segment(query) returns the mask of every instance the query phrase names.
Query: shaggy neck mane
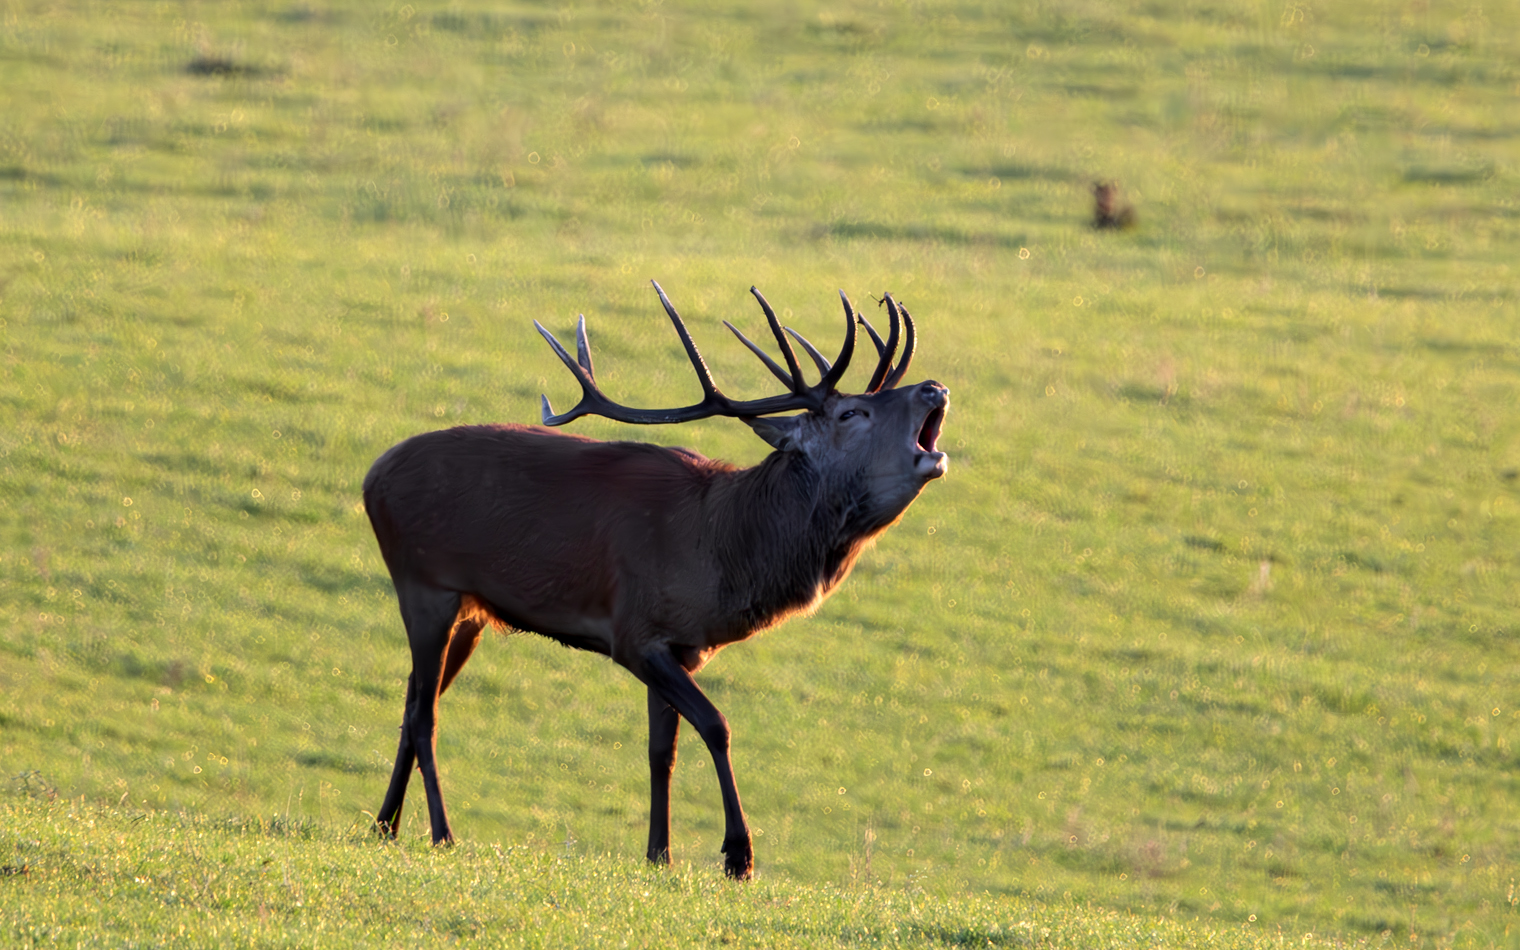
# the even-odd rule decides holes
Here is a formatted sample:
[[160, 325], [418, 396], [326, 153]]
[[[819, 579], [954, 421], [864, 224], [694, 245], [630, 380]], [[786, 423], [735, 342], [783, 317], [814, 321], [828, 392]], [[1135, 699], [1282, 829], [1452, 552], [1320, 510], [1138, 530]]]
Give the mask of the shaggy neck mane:
[[754, 468], [733, 472], [714, 498], [714, 535], [722, 539], [716, 556], [722, 570], [722, 607], [738, 626], [750, 631], [773, 625], [794, 612], [810, 610], [848, 575], [860, 550], [891, 523], [872, 524], [868, 519], [871, 506], [862, 472], [822, 472], [801, 453], [777, 451]]

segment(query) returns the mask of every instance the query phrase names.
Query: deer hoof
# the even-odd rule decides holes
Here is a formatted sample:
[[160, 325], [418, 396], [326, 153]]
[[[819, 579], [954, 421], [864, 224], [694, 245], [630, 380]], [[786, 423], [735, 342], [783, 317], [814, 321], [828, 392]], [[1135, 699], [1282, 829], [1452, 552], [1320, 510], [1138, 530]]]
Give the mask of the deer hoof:
[[667, 866], [671, 864], [671, 857], [668, 849], [661, 849], [657, 850], [650, 850], [647, 854], [647, 858], [650, 863], [659, 866]]
[[722, 851], [725, 855], [725, 875], [736, 880], [750, 880], [753, 876], [753, 854], [751, 842], [748, 838], [725, 841]]

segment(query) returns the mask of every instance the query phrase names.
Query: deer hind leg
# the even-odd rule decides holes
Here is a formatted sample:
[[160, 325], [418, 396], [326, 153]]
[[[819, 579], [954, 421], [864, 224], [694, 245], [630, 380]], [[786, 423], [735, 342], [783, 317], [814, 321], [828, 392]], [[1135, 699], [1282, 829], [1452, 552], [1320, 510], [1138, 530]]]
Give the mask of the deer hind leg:
[[413, 704], [415, 692], [415, 676], [408, 675], [403, 717], [398, 750], [392, 775], [384, 801], [376, 817], [376, 829], [383, 838], [395, 838], [399, 830], [400, 817], [410, 773], [415, 763], [416, 757], [410, 733], [406, 726], [407, 715]]
[[439, 691], [440, 697], [449, 687], [481, 641], [485, 620], [461, 614], [450, 636]]
[[678, 733], [680, 722], [679, 713], [651, 686], [648, 690], [649, 731], [648, 751], [651, 777], [651, 795], [650, 824], [647, 857], [650, 862], [663, 865], [670, 865], [670, 789], [676, 758]]
[[443, 688], [446, 668], [451, 669], [450, 680], [467, 659], [480, 635], [478, 626], [465, 632], [457, 662], [452, 655], [451, 642], [460, 608], [460, 594], [421, 586], [397, 584], [398, 597], [411, 648], [413, 667], [408, 683], [406, 703], [397, 757], [388, 792], [375, 822], [383, 833], [395, 835], [413, 761], [421, 772], [426, 796], [433, 843], [453, 842], [438, 778], [436, 764], [437, 703]]
[[725, 855], [725, 873], [730, 877], [742, 880], [751, 878], [753, 871], [753, 854], [751, 836], [738, 794], [730, 756], [731, 733], [725, 718], [700, 689], [690, 674], [667, 648], [659, 648], [643, 657], [643, 678], [651, 691], [655, 692], [692, 724], [707, 746], [714, 760], [725, 812], [725, 835], [722, 851]]

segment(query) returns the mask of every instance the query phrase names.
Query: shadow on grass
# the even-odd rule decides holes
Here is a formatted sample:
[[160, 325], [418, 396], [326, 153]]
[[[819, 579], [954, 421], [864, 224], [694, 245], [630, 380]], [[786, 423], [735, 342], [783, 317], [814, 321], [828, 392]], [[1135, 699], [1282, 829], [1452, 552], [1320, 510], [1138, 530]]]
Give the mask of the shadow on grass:
[[1118, 387], [1116, 393], [1119, 398], [1130, 401], [1154, 403], [1171, 407], [1185, 406], [1191, 402], [1190, 397], [1174, 388], [1135, 382], [1128, 382]]
[[1489, 180], [1495, 175], [1494, 165], [1489, 164], [1464, 167], [1434, 167], [1417, 165], [1406, 169], [1402, 176], [1405, 183], [1418, 184], [1453, 185], [1466, 184]]
[[193, 76], [224, 78], [259, 78], [278, 74], [275, 70], [225, 57], [205, 54], [192, 58], [184, 67], [184, 72]]
[[297, 763], [306, 767], [330, 770], [350, 774], [381, 774], [389, 769], [373, 761], [353, 758], [329, 751], [311, 750], [297, 754], [294, 758]]
[[483, 39], [498, 40], [508, 37], [515, 33], [531, 33], [554, 26], [556, 18], [549, 15], [536, 15], [524, 12], [503, 13], [450, 11], [434, 14], [431, 19], [432, 25], [439, 30]]
[[300, 577], [306, 585], [328, 594], [338, 594], [359, 591], [371, 592], [380, 587], [388, 589], [390, 585], [389, 580], [379, 581], [367, 574], [314, 561], [308, 561], [298, 566]]
[[33, 182], [43, 187], [56, 187], [66, 183], [64, 179], [57, 175], [32, 171], [19, 164], [0, 166], [0, 182]]
[[1064, 183], [1085, 181], [1084, 176], [1068, 168], [1028, 163], [1012, 162], [995, 164], [974, 166], [964, 166], [958, 169], [965, 176], [978, 179], [992, 177], [1008, 181], [1038, 180]]
[[863, 222], [839, 222], [819, 228], [815, 234], [815, 239], [826, 236], [843, 239], [861, 239], [895, 241], [935, 242], [944, 244], [970, 246], [993, 246], [1016, 249], [1028, 243], [1028, 238], [1022, 235], [1012, 236], [986, 232], [969, 232], [954, 228], [926, 225], [893, 225], [867, 221]]
[[136, 679], [171, 688], [179, 686], [196, 671], [193, 663], [185, 658], [144, 657], [135, 652], [128, 652], [117, 655], [113, 671], [110, 664], [96, 664], [97, 667], [129, 679]]

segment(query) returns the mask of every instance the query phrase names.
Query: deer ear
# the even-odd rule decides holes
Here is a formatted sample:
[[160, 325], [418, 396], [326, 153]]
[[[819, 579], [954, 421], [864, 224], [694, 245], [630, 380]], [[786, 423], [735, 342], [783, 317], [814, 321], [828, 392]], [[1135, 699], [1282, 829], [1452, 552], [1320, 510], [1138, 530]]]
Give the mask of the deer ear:
[[778, 451], [787, 451], [800, 448], [797, 437], [800, 422], [803, 415], [787, 417], [741, 417], [741, 421], [745, 422], [757, 435]]

